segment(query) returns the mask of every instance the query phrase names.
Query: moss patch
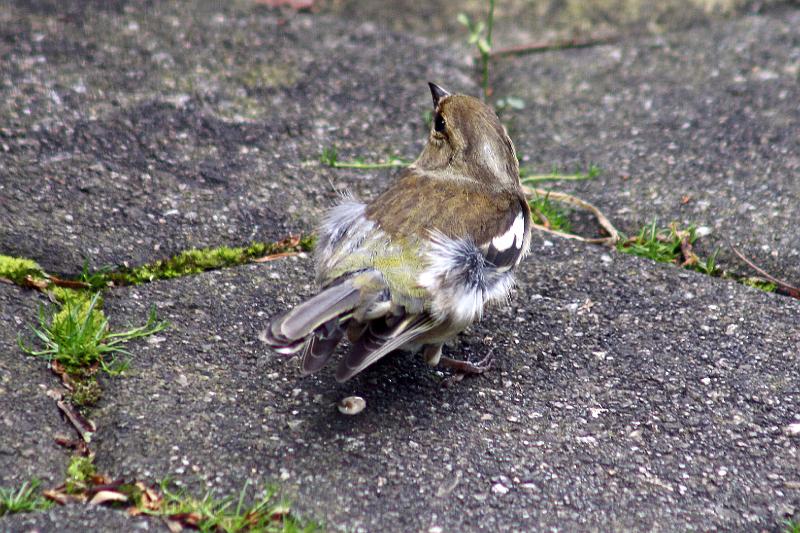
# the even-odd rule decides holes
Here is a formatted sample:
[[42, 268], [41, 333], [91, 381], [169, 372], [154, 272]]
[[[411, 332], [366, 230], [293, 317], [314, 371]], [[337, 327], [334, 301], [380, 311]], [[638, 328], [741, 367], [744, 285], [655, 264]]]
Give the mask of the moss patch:
[[79, 456], [72, 456], [67, 469], [65, 483], [65, 491], [70, 494], [77, 494], [87, 489], [91, 485], [92, 477], [96, 475], [96, 470], [92, 457]]
[[221, 247], [201, 249], [193, 249], [182, 252], [173, 257], [126, 270], [111, 272], [105, 275], [108, 280], [118, 284], [138, 284], [163, 279], [170, 279], [201, 272], [240, 265], [262, 257], [276, 254], [293, 253], [312, 250], [315, 242], [314, 236], [303, 236], [286, 239], [280, 242], [269, 243], [258, 242], [245, 247]]
[[35, 261], [29, 259], [19, 258], [4, 255], [0, 255], [0, 278], [4, 278], [9, 280], [18, 285], [27, 285], [26, 278], [30, 277], [34, 279], [44, 279], [45, 277], [43, 270]]

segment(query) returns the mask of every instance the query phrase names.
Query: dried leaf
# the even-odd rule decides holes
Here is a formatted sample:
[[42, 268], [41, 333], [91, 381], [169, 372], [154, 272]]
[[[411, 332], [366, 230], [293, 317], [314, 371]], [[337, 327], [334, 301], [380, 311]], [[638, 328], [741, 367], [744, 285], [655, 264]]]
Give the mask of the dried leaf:
[[290, 508], [286, 506], [278, 506], [273, 509], [270, 515], [270, 520], [275, 521], [281, 521], [290, 515]]
[[85, 457], [90, 455], [92, 453], [84, 440], [80, 440], [70, 439], [68, 437], [59, 435], [54, 438], [55, 442], [59, 445], [69, 449], [75, 450], [78, 454]]
[[168, 516], [169, 520], [177, 522], [183, 526], [197, 528], [202, 520], [202, 515], [196, 512], [192, 512], [190, 513], [181, 513], [175, 514]]
[[141, 492], [140, 507], [149, 510], [157, 511], [161, 508], [163, 500], [162, 495], [151, 487], [147, 487], [144, 483], [137, 481], [134, 486]]
[[681, 264], [682, 267], [685, 267], [697, 264], [699, 260], [698, 256], [693, 252], [693, 248], [690, 241], [690, 237], [687, 233], [686, 235], [682, 236], [680, 241], [681, 253], [684, 259], [684, 260]]
[[180, 522], [167, 519], [166, 518], [165, 522], [167, 526], [171, 533], [180, 533], [183, 529], [183, 527]]
[[46, 391], [46, 395], [50, 398], [54, 400], [59, 401], [63, 399], [63, 392], [57, 389], [50, 389]]
[[128, 502], [128, 497], [124, 494], [115, 490], [100, 490], [93, 496], [89, 502], [90, 504], [97, 505], [103, 504], [111, 502]]
[[56, 489], [52, 489], [43, 491], [43, 497], [56, 503], [60, 505], [66, 504], [70, 497], [65, 493]]
[[72, 404], [63, 400], [58, 400], [57, 405], [66, 416], [78, 432], [83, 440], [88, 444], [91, 440], [91, 435], [96, 431], [96, 427], [94, 423], [86, 418], [72, 406]]
[[51, 371], [57, 375], [61, 380], [65, 388], [69, 391], [74, 391], [75, 387], [74, 386], [75, 381], [69, 374], [63, 365], [56, 360], [52, 360], [50, 364]]

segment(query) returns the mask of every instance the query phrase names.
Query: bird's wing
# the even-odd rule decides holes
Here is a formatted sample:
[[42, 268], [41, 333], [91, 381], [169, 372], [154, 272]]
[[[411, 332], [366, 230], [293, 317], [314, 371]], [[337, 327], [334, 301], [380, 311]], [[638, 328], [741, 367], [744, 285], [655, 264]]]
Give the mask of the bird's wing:
[[502, 272], [510, 269], [516, 266], [528, 251], [529, 245], [531, 224], [530, 209], [525, 201], [521, 199], [517, 204], [500, 216], [486, 225], [482, 235], [478, 235], [476, 240], [487, 261]]

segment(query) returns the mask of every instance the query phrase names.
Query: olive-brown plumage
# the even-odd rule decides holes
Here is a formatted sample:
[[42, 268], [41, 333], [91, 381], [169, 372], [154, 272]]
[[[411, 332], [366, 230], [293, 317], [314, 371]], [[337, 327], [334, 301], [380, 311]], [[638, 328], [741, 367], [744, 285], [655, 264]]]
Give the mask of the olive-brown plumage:
[[347, 196], [323, 218], [316, 255], [318, 281], [323, 288], [319, 294], [272, 320], [263, 337], [277, 352], [289, 355], [301, 352], [304, 373], [314, 372], [324, 365], [345, 335], [353, 345], [337, 367], [337, 380], [347, 380], [394, 349], [421, 350], [429, 364], [444, 363], [461, 371], [482, 372], [483, 366], [441, 357], [442, 345], [481, 317], [485, 305], [506, 300], [513, 281], [513, 270], [527, 252], [530, 239], [530, 212], [520, 184], [518, 164], [513, 145], [493, 110], [478, 100], [467, 95], [453, 95], [430, 83], [434, 104], [434, 113], [428, 142], [420, 155], [388, 189], [367, 205]]

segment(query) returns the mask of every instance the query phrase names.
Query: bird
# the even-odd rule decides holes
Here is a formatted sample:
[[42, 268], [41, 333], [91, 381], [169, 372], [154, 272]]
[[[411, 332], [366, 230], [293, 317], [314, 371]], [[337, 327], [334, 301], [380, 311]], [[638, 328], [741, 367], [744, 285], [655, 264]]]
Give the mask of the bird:
[[399, 174], [389, 187], [370, 202], [362, 202], [346, 192], [321, 220], [315, 252], [316, 276], [321, 291], [292, 309], [272, 318], [260, 338], [279, 354], [300, 357], [303, 376], [323, 369], [344, 337], [352, 345], [337, 365], [336, 381], [345, 382], [396, 349], [421, 353], [428, 365], [448, 367], [460, 375], [481, 373], [491, 366], [491, 353], [478, 363], [443, 356], [443, 346], [482, 317], [486, 306], [508, 302], [516, 268], [529, 251], [531, 236], [531, 212], [520, 183], [518, 159], [511, 139], [492, 108], [473, 96], [451, 93], [436, 84], [428, 82], [434, 104], [428, 140], [419, 157]]

